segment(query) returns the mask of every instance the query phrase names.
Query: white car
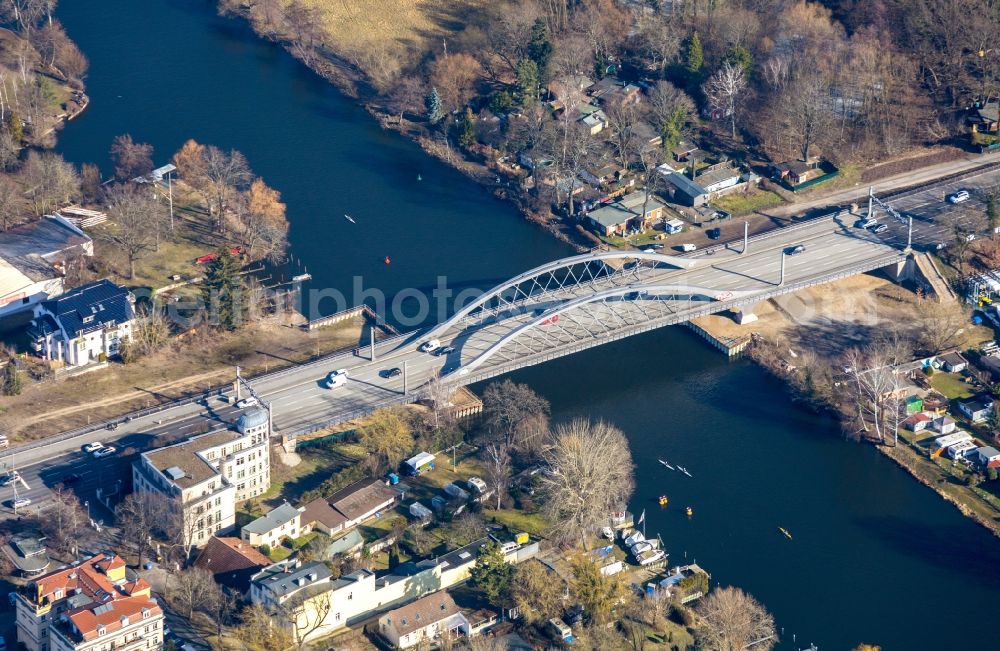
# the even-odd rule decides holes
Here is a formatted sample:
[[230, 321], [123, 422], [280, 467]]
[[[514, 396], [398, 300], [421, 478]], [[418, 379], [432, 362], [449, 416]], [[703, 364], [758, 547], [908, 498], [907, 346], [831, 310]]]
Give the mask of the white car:
[[86, 444], [83, 448], [84, 453], [92, 453], [104, 447], [103, 443], [99, 442], [100, 441], [97, 441]]
[[113, 446], [107, 446], [93, 452], [93, 458], [103, 458], [113, 454], [118, 450]]
[[960, 203], [966, 201], [970, 199], [970, 195], [968, 191], [964, 190], [960, 190], [952, 194], [947, 197], [947, 201], [952, 204]]
[[244, 409], [249, 407], [256, 406], [260, 403], [258, 401], [255, 397], [251, 396], [241, 400], [237, 402], [236, 407], [240, 409]]
[[9, 500], [8, 502], [14, 510], [21, 508], [29, 506], [31, 503], [31, 499], [26, 497], [21, 497]]
[[697, 246], [691, 243], [681, 244], [681, 250], [684, 252], [692, 252], [697, 250]]
[[440, 341], [437, 339], [431, 339], [420, 346], [419, 350], [422, 352], [432, 352], [440, 348]]
[[348, 371], [345, 369], [339, 369], [330, 372], [326, 378], [325, 385], [328, 389], [333, 389], [344, 385], [348, 376]]

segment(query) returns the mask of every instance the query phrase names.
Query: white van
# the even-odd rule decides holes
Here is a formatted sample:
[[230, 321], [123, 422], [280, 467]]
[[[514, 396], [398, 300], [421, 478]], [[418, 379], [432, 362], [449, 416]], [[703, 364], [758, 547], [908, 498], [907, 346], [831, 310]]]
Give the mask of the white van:
[[432, 352], [440, 348], [440, 341], [437, 339], [431, 339], [420, 346], [419, 350], [422, 352]]
[[697, 250], [697, 246], [695, 244], [687, 243], [681, 245], [681, 250], [684, 252], [692, 252]]
[[345, 385], [348, 375], [347, 369], [339, 369], [330, 372], [326, 379], [325, 384], [326, 388], [331, 389], [331, 390]]

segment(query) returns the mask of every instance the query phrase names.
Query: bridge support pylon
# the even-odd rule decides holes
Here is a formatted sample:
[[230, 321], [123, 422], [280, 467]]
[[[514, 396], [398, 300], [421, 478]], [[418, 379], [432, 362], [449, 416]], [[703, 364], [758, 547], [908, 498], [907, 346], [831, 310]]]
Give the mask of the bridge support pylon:
[[739, 325], [744, 325], [752, 323], [758, 320], [758, 316], [754, 312], [755, 304], [745, 306], [733, 311], [734, 319]]

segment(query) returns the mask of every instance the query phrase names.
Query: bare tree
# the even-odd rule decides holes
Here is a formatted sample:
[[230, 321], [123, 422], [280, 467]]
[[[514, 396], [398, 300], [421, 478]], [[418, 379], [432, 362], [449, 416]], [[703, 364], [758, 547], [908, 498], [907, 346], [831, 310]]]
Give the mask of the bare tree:
[[777, 633], [772, 616], [758, 601], [738, 588], [727, 587], [714, 590], [708, 596], [703, 598], [697, 610], [702, 622], [697, 631], [698, 648], [710, 651], [742, 651], [749, 648], [767, 651], [773, 648], [777, 641]]
[[255, 179], [247, 191], [236, 195], [236, 200], [231, 203], [238, 231], [248, 256], [254, 258], [255, 254], [274, 261], [281, 260], [287, 247], [288, 223], [285, 214], [286, 205], [281, 202], [280, 193], [270, 188], [260, 179]]
[[511, 458], [506, 444], [493, 442], [484, 448], [483, 456], [488, 484], [495, 491], [496, 503], [496, 509], [500, 510], [503, 498], [506, 494], [507, 485], [510, 479], [511, 471]]
[[868, 431], [869, 426], [874, 428], [875, 435], [880, 443], [885, 443], [887, 434], [892, 434], [894, 442], [900, 419], [902, 391], [904, 382], [896, 367], [912, 358], [912, 351], [907, 340], [895, 333], [890, 333], [873, 341], [863, 348], [849, 350], [845, 359], [845, 369], [854, 407], [853, 412], [860, 430]]
[[61, 204], [68, 202], [79, 193], [79, 178], [73, 166], [56, 153], [31, 150], [28, 154], [23, 169], [22, 176], [25, 192], [32, 204], [35, 215], [39, 217]]
[[289, 648], [293, 643], [291, 632], [287, 626], [274, 626], [273, 614], [260, 604], [253, 604], [244, 608], [240, 615], [240, 624], [235, 628], [234, 637], [238, 640], [250, 651], [277, 651]]
[[454, 394], [454, 388], [450, 385], [441, 380], [440, 376], [435, 375], [432, 379], [428, 381], [424, 388], [426, 398], [430, 405], [433, 422], [435, 428], [439, 428], [450, 423], [453, 414], [452, 403], [452, 398]]
[[144, 559], [152, 547], [152, 535], [163, 519], [163, 515], [166, 511], [166, 498], [160, 494], [144, 491], [130, 493], [118, 505], [115, 511], [115, 516], [123, 541], [134, 550], [138, 558], [137, 565], [141, 566]]
[[533, 430], [538, 418], [547, 419], [550, 412], [550, 403], [524, 384], [517, 384], [507, 379], [489, 384], [483, 392], [483, 424], [493, 437], [501, 439], [509, 448], [518, 446], [522, 441], [521, 434], [530, 424]]
[[333, 609], [332, 590], [318, 594], [312, 594], [306, 591], [306, 597], [294, 596], [276, 609], [275, 617], [290, 629], [294, 647], [301, 651], [308, 646], [310, 636], [326, 624], [326, 619]]
[[919, 344], [928, 354], [936, 354], [955, 347], [961, 343], [965, 326], [969, 319], [968, 312], [959, 301], [949, 300], [945, 296], [941, 302], [922, 297], [917, 304], [917, 313], [919, 321]]
[[126, 181], [149, 174], [153, 169], [153, 162], [152, 158], [153, 148], [151, 144], [134, 142], [130, 134], [124, 134], [116, 137], [112, 144], [110, 152], [112, 160], [115, 165], [115, 176], [120, 181]]
[[74, 493], [60, 484], [52, 489], [52, 502], [40, 513], [39, 523], [51, 545], [54, 549], [74, 557], [81, 537], [86, 530], [87, 517], [79, 500]]
[[526, 621], [531, 622], [545, 621], [552, 617], [558, 616], [563, 606], [564, 582], [558, 574], [537, 560], [530, 560], [518, 565], [510, 586], [510, 593], [512, 601]]
[[0, 229], [5, 231], [20, 222], [24, 219], [24, 212], [27, 207], [21, 188], [7, 176], [0, 176]]
[[611, 146], [619, 164], [626, 170], [631, 168], [637, 146], [637, 138], [634, 130], [640, 119], [640, 110], [634, 102], [623, 99], [618, 99], [607, 103], [604, 109], [608, 121], [607, 136], [607, 141]]
[[214, 146], [210, 145], [203, 149], [203, 172], [209, 195], [209, 206], [211, 211], [217, 214], [218, 218], [217, 222], [220, 229], [224, 226], [223, 216], [229, 199], [238, 191], [246, 189], [251, 183], [253, 176], [246, 158], [239, 151], [233, 150], [226, 152]]
[[607, 522], [611, 513], [621, 509], [631, 494], [634, 486], [633, 465], [627, 440], [621, 430], [603, 421], [591, 422], [584, 419], [577, 419], [567, 424], [558, 426], [555, 431], [553, 445], [543, 456], [551, 471], [542, 475], [542, 487], [545, 500], [543, 509], [552, 525], [552, 534], [558, 541], [585, 541]]
[[176, 574], [170, 594], [172, 605], [190, 621], [196, 611], [212, 614], [217, 607], [217, 602], [220, 597], [218, 586], [215, 582], [212, 573], [204, 568], [196, 567], [191, 567]]
[[108, 241], [120, 248], [127, 258], [129, 270], [128, 278], [133, 279], [135, 275], [135, 262], [156, 246], [160, 227], [163, 221], [164, 207], [147, 189], [130, 186], [121, 186], [111, 190], [108, 194], [108, 212], [114, 227], [108, 229], [102, 236]]
[[736, 139], [737, 115], [743, 95], [746, 90], [747, 85], [745, 69], [740, 65], [731, 63], [727, 60], [706, 83], [703, 89], [711, 107], [720, 113], [730, 121], [732, 138]]

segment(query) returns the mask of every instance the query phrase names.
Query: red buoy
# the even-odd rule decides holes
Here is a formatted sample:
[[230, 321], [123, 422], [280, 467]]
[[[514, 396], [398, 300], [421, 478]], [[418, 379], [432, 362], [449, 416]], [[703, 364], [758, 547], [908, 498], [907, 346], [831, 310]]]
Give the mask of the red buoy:
[[391, 260], [389, 256], [385, 256], [384, 261], [385, 264], [388, 265], [391, 263]]

